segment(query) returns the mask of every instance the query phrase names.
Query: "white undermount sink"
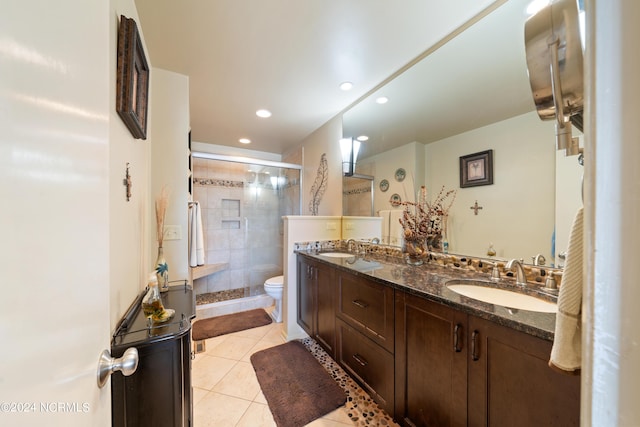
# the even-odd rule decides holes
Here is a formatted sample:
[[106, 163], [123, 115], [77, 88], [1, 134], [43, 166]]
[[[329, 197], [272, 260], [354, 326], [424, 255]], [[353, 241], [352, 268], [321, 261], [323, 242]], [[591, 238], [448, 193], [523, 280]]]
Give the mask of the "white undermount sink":
[[355, 256], [354, 254], [337, 252], [326, 252], [324, 253], [320, 253], [319, 255], [321, 256], [337, 258], [350, 258]]
[[557, 304], [532, 296], [516, 292], [484, 286], [470, 281], [454, 280], [447, 282], [446, 285], [449, 289], [461, 295], [485, 302], [510, 308], [520, 309], [537, 312], [553, 313], [557, 313]]

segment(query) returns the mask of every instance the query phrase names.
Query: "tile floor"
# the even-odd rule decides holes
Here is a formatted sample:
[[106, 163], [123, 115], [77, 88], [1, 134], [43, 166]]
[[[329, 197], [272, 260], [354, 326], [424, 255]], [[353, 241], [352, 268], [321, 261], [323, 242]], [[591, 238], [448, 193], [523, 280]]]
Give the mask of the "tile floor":
[[[282, 333], [282, 324], [273, 323], [269, 325], [206, 340], [206, 351], [195, 356], [192, 372], [192, 381], [194, 392], [194, 425], [223, 427], [246, 426], [256, 427], [267, 426], [276, 426], [250, 361], [250, 356], [256, 352], [285, 342]], [[342, 427], [346, 426], [367, 427], [374, 426], [399, 427], [343, 369], [310, 337], [301, 341], [310, 352], [344, 390], [348, 400], [344, 406], [307, 425], [313, 427]], [[268, 313], [273, 307], [265, 308]]]
[[[285, 342], [282, 333], [282, 324], [273, 323], [266, 326], [238, 332], [206, 340], [206, 351], [196, 355], [192, 370], [192, 381], [194, 397], [194, 425], [200, 427], [212, 426], [219, 427], [246, 427], [276, 426], [258, 382], [249, 358], [253, 353]], [[335, 427], [354, 426], [345, 406], [309, 424], [310, 427]]]

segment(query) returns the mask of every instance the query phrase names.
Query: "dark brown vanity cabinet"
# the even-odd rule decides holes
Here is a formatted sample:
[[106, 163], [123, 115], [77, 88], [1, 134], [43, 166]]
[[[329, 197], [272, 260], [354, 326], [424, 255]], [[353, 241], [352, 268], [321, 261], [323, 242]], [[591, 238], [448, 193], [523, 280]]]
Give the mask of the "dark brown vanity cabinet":
[[298, 277], [297, 284], [297, 322], [309, 336], [313, 337], [331, 356], [335, 358], [335, 345], [336, 337], [334, 300], [335, 296], [335, 288], [334, 269], [324, 265], [303, 258], [298, 256], [297, 273]]
[[551, 349], [551, 342], [507, 328], [474, 316], [469, 316], [468, 329], [470, 339], [468, 365], [469, 378], [468, 397], [468, 426], [503, 426], [507, 425], [530, 426], [578, 426], [580, 413], [580, 377], [560, 373], [548, 367], [548, 362]]
[[339, 271], [337, 283], [336, 314], [338, 318], [336, 322], [337, 332], [337, 361], [357, 381], [384, 410], [393, 416], [394, 388], [394, 290], [390, 287], [359, 276]]
[[461, 312], [452, 308], [410, 294], [396, 291], [396, 344], [395, 365], [396, 385], [395, 418], [401, 425], [408, 426], [566, 426], [579, 425], [580, 378], [555, 372], [548, 365], [551, 342]]
[[397, 422], [404, 426], [465, 426], [467, 421], [467, 354], [466, 331], [467, 315], [458, 311], [434, 302], [396, 290], [396, 328], [395, 379], [396, 383], [395, 404], [395, 417]]

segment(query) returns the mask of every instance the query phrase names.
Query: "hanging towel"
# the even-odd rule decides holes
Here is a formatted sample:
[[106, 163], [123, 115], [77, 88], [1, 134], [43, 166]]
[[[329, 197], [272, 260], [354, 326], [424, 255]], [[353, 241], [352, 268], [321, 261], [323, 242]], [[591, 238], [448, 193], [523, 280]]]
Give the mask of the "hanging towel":
[[559, 293], [555, 331], [549, 366], [566, 373], [579, 374], [581, 367], [581, 314], [583, 283], [583, 208], [581, 207], [576, 214], [570, 234], [565, 267]]
[[389, 229], [390, 219], [390, 215], [391, 211], [389, 210], [383, 210], [379, 211], [379, 216], [383, 218], [382, 221], [382, 243], [385, 244], [389, 244], [390, 240]]
[[204, 242], [202, 221], [201, 210], [199, 202], [194, 202], [190, 210], [189, 223], [190, 228], [189, 241], [189, 263], [191, 267], [201, 266], [205, 264], [204, 249]]
[[400, 221], [403, 215], [404, 209], [396, 209], [391, 211], [390, 216], [390, 224], [389, 228], [390, 242], [391, 245], [398, 246], [402, 245], [403, 235], [403, 230]]

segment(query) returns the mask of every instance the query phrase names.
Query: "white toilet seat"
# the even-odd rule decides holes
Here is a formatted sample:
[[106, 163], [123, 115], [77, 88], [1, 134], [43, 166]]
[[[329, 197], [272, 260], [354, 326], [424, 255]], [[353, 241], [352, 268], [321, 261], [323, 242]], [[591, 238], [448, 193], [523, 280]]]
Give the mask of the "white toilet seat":
[[264, 282], [264, 288], [267, 294], [272, 297], [275, 301], [275, 306], [270, 314], [273, 319], [276, 323], [282, 322], [282, 299], [283, 289], [284, 275], [279, 276], [271, 277]]
[[281, 276], [277, 276], [267, 279], [264, 284], [265, 287], [269, 287], [274, 288], [283, 287], [284, 275], [279, 275]]

